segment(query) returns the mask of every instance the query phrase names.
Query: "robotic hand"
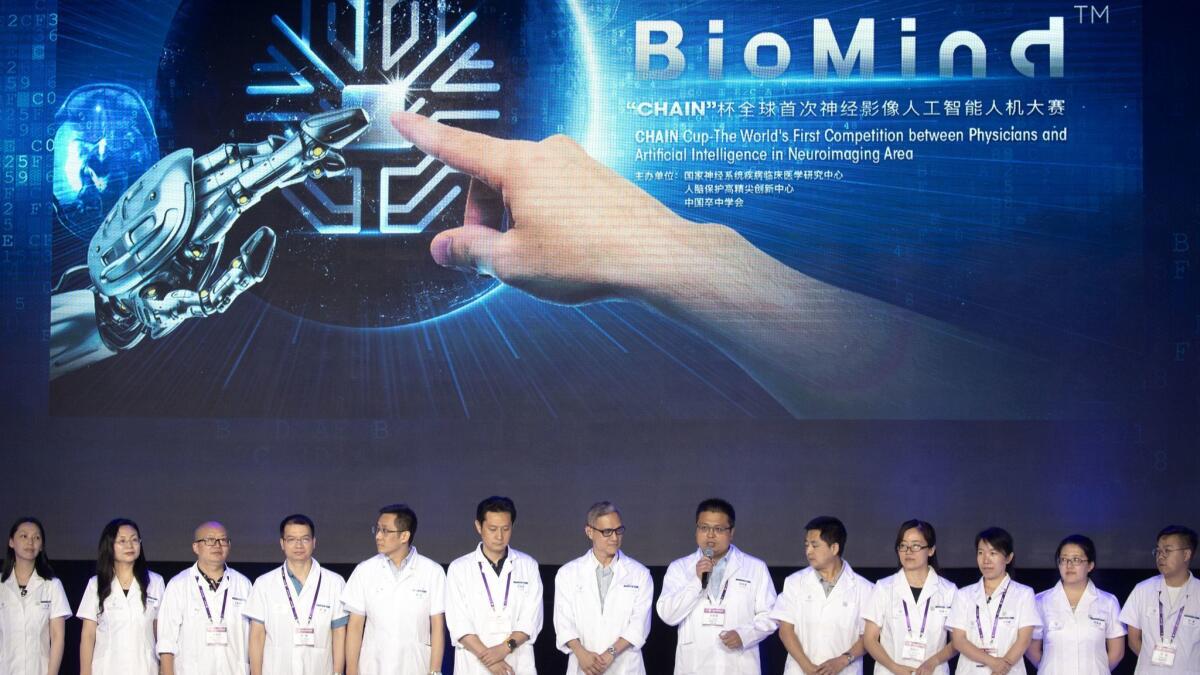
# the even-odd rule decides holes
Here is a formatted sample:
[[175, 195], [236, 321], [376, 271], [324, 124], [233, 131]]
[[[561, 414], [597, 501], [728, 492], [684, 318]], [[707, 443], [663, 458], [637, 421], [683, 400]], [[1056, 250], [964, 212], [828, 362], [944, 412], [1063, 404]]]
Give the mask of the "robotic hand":
[[[288, 137], [272, 136], [260, 143], [230, 143], [194, 160], [192, 149], [181, 149], [160, 160], [124, 193], [102, 223], [89, 244], [87, 265], [94, 302], [95, 326], [107, 354], [133, 347], [148, 335], [159, 339], [177, 328], [186, 319], [224, 312], [239, 295], [266, 276], [277, 240], [273, 230], [262, 226], [241, 245], [240, 252], [218, 276], [217, 271], [226, 236], [238, 217], [271, 190], [314, 178], [340, 174], [347, 169], [340, 151], [363, 134], [370, 124], [366, 111], [356, 108], [319, 113], [302, 121], [297, 132]], [[51, 377], [94, 361], [100, 346], [80, 334], [80, 321], [68, 293], [52, 298], [51, 337]]]

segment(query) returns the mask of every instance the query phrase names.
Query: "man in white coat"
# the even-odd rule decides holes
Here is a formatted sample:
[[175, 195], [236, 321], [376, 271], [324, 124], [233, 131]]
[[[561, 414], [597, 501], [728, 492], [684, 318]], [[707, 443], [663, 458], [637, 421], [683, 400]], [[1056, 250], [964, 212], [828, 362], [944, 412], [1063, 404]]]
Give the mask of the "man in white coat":
[[493, 496], [483, 500], [477, 507], [475, 525], [482, 542], [471, 552], [453, 561], [447, 572], [446, 623], [455, 648], [454, 671], [459, 675], [536, 675], [533, 644], [543, 625], [543, 589], [536, 559], [509, 547], [516, 516], [515, 504], [508, 497]]
[[1131, 651], [1137, 654], [1136, 674], [1200, 675], [1200, 580], [1191, 574], [1190, 568], [1197, 546], [1197, 533], [1190, 528], [1178, 525], [1165, 527], [1158, 535], [1154, 552], [1159, 574], [1138, 584], [1130, 594], [1120, 614], [1120, 619], [1128, 628], [1127, 640]]
[[760, 675], [759, 643], [776, 630], [776, 624], [767, 616], [776, 599], [775, 587], [764, 562], [745, 553], [733, 545], [735, 514], [732, 504], [722, 499], [706, 499], [696, 509], [696, 552], [670, 563], [664, 579], [664, 587], [656, 606], [659, 616], [666, 624], [679, 627], [674, 672], [678, 675]]
[[220, 522], [210, 521], [195, 528], [192, 547], [198, 562], [173, 577], [166, 587], [157, 622], [157, 648], [160, 659], [160, 675], [246, 675], [248, 668], [247, 644], [248, 628], [242, 613], [250, 595], [251, 587], [249, 579], [226, 565], [231, 543], [225, 527]]
[[824, 675], [859, 675], [863, 672], [862, 659], [865, 650], [862, 637], [865, 625], [863, 614], [872, 596], [874, 585], [856, 573], [843, 559], [847, 535], [844, 525], [836, 518], [823, 516], [811, 520], [805, 527], [805, 553], [810, 566], [790, 575], [785, 581], [784, 588], [771, 612], [771, 617], [779, 622], [780, 637], [789, 655], [784, 671], [785, 675], [798, 675], [815, 672]]
[[250, 620], [249, 653], [251, 675], [339, 675], [343, 672], [347, 615], [340, 602], [345, 583], [340, 575], [319, 565], [313, 556], [316, 547], [315, 526], [310, 518], [301, 514], [294, 514], [284, 518], [280, 525], [280, 545], [286, 557], [285, 564], [261, 576], [255, 581], [244, 614]]
[[440, 675], [444, 651], [445, 573], [439, 564], [419, 554], [413, 543], [418, 523], [416, 513], [405, 504], [393, 504], [382, 508], [372, 529], [378, 554], [358, 565], [348, 581], [341, 600], [349, 615], [347, 630], [347, 675], [388, 675], [403, 673]]
[[650, 608], [653, 601], [653, 583], [647, 568], [621, 552], [625, 530], [619, 510], [612, 502], [604, 501], [595, 504], [588, 510], [584, 532], [591, 543], [590, 551], [562, 566], [556, 575], [553, 619], [558, 650], [569, 654], [567, 675], [599, 675], [606, 672], [615, 675], [645, 675], [646, 671], [641, 652], [651, 626]]

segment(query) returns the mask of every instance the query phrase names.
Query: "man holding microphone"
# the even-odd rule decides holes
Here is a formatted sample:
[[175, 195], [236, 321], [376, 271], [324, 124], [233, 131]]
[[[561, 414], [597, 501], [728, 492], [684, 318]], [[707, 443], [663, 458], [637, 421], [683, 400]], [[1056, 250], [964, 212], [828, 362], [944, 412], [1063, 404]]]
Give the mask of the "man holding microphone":
[[760, 675], [760, 660], [757, 645], [776, 630], [776, 624], [767, 616], [776, 599], [776, 592], [767, 567], [763, 561], [746, 554], [733, 545], [735, 514], [732, 504], [722, 499], [706, 499], [696, 508], [696, 540], [698, 549], [690, 555], [672, 562], [666, 573], [663, 591], [657, 603], [658, 614], [666, 624], [679, 627], [674, 673], [678, 675], [717, 673], [744, 675]]

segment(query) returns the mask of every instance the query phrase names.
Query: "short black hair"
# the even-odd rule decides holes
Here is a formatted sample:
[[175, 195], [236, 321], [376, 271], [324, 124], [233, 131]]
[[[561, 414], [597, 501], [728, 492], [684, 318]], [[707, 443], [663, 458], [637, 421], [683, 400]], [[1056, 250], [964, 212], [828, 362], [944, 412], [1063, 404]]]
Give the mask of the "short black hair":
[[1197, 532], [1185, 526], [1177, 525], [1168, 525], [1159, 532], [1155, 541], [1167, 536], [1178, 536], [1183, 539], [1187, 548], [1195, 552], [1197, 548]]
[[695, 517], [698, 519], [701, 514], [707, 511], [723, 513], [728, 517], [730, 527], [735, 526], [735, 510], [731, 503], [723, 499], [717, 498], [709, 498], [700, 502], [696, 509]]
[[1096, 551], [1094, 543], [1089, 537], [1081, 534], [1071, 534], [1064, 538], [1057, 546], [1054, 557], [1056, 566], [1063, 548], [1068, 545], [1074, 545], [1078, 546], [1083, 550], [1086, 557], [1092, 563], [1096, 563]]
[[981, 542], [986, 542], [998, 551], [1007, 556], [1014, 553], [1014, 541], [1012, 536], [1007, 530], [994, 526], [985, 529], [976, 535], [975, 540], [975, 545], [977, 549]]
[[[910, 529], [915, 530], [923, 537], [927, 546], [932, 547], [936, 547], [936, 532], [933, 525], [929, 522], [918, 519], [910, 519], [901, 524], [897, 533], [894, 546], [898, 549], [903, 541], [905, 533]], [[930, 566], [936, 570], [938, 567], [938, 562], [936, 553], [932, 553], [928, 560]]]
[[396, 526], [401, 533], [406, 531], [410, 533], [410, 545], [415, 538], [418, 522], [415, 512], [407, 505], [403, 503], [397, 503], [382, 507], [379, 511], [380, 515], [390, 514], [396, 516]]
[[481, 524], [485, 521], [486, 514], [491, 512], [500, 513], [508, 513], [514, 525], [517, 518], [517, 513], [515, 505], [512, 499], [502, 496], [491, 496], [479, 502], [476, 512], [476, 521]]
[[819, 531], [821, 540], [831, 547], [835, 544], [839, 546], [838, 557], [844, 557], [847, 537], [847, 531], [844, 525], [838, 518], [830, 516], [819, 516], [809, 521], [805, 526], [805, 531]]
[[305, 515], [296, 513], [286, 516], [281, 521], [279, 527], [280, 537], [283, 538], [285, 529], [287, 525], [303, 525], [309, 528], [311, 536], [315, 537], [315, 525], [311, 518]]

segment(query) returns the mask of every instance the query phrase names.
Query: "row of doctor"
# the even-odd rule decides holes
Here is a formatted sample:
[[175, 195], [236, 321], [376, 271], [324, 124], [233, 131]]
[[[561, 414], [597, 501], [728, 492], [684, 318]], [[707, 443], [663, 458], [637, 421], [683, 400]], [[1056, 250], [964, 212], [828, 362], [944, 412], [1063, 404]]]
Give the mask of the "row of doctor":
[[[1168, 527], [1159, 536], [1154, 555], [1161, 574], [1137, 586], [1122, 611], [1114, 597], [1096, 588], [1087, 578], [1097, 559], [1091, 540], [1074, 534], [1055, 553], [1062, 581], [1039, 596], [1007, 576], [1014, 549], [1009, 533], [993, 527], [975, 538], [981, 581], [960, 590], [937, 574], [935, 529], [921, 520], [903, 523], [895, 540], [901, 570], [872, 585], [845, 563], [846, 530], [836, 518], [817, 518], [806, 525], [805, 550], [810, 566], [788, 577], [778, 597], [765, 564], [734, 546], [734, 507], [712, 498], [696, 508], [697, 551], [670, 564], [656, 608], [663, 621], [678, 628], [675, 673], [760, 673], [757, 644], [778, 629], [789, 658], [784, 673], [861, 673], [864, 651], [876, 658], [876, 673], [949, 673], [946, 661], [959, 652], [958, 673], [1024, 673], [1024, 654], [1044, 673], [1106, 673], [1122, 659], [1125, 629], [1141, 673], [1200, 673], [1200, 585], [1188, 570], [1197, 535], [1185, 527]], [[536, 561], [509, 546], [517, 510], [510, 499], [493, 496], [480, 503], [475, 518], [481, 544], [445, 571], [415, 549], [416, 515], [403, 504], [383, 508], [373, 529], [378, 555], [358, 565], [348, 582], [314, 561], [315, 526], [305, 515], [288, 516], [279, 526], [286, 562], [253, 583], [226, 565], [230, 539], [220, 523], [204, 523], [194, 533], [196, 564], [166, 583], [147, 568], [136, 523], [118, 519], [102, 533], [97, 576], [90, 580], [77, 614], [83, 621], [80, 671], [85, 674], [314, 674], [439, 673], [444, 652], [443, 628], [449, 628], [457, 673], [534, 674], [532, 643], [542, 629], [542, 589]], [[555, 583], [554, 622], [558, 648], [570, 655], [568, 673], [645, 673], [640, 651], [649, 632], [653, 585], [647, 569], [620, 551], [625, 529], [616, 506], [602, 501], [587, 512], [585, 531], [591, 550], [560, 568]], [[46, 558], [41, 524], [28, 517], [13, 525], [0, 588], [0, 673], [56, 675], [62, 655], [63, 622], [72, 612]]]

